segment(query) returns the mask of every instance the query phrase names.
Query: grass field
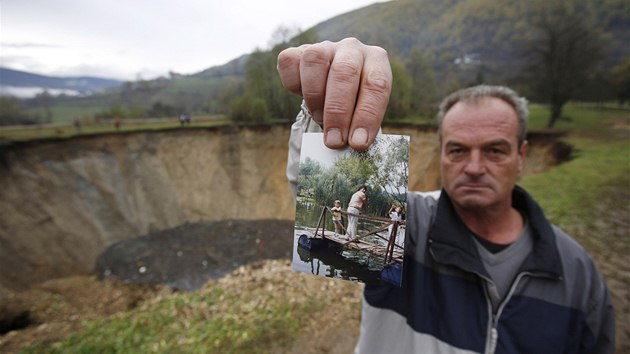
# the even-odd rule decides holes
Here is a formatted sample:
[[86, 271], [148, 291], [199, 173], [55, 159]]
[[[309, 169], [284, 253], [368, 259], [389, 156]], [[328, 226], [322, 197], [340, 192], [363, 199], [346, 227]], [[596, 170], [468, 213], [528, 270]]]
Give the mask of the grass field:
[[[45, 125], [12, 127], [0, 127], [0, 142], [20, 141], [36, 139], [55, 138], [66, 138], [81, 135], [89, 135], [120, 132], [124, 132], [146, 130], [155, 130], [170, 129], [180, 127], [180, 124], [177, 118], [163, 118], [159, 119], [123, 119], [119, 129], [115, 128], [113, 120], [104, 120], [100, 123], [81, 123], [80, 129], [77, 129], [72, 122], [61, 123]], [[229, 124], [229, 121], [223, 116], [201, 116], [195, 117], [187, 127], [209, 127]]]
[[203, 353], [207, 352], [226, 353], [254, 353], [260, 350], [260, 339], [267, 338], [267, 345], [280, 344], [287, 339], [285, 333], [299, 329], [300, 322], [299, 318], [309, 313], [316, 303], [303, 303], [295, 307], [274, 296], [251, 293], [241, 295], [235, 291], [227, 292], [218, 286], [213, 291], [184, 294], [157, 302], [149, 302], [134, 310], [106, 321], [94, 321], [88, 324], [85, 332], [71, 335], [63, 342], [52, 346], [35, 346], [24, 353], [96, 353], [121, 353], [129, 351], [141, 353], [157, 352], [170, 353]]
[[88, 106], [84, 107], [80, 106], [69, 106], [59, 105], [50, 108], [49, 111], [44, 108], [36, 108], [27, 110], [27, 113], [35, 116], [44, 117], [50, 115], [53, 123], [62, 124], [72, 124], [75, 119], [87, 119], [106, 109], [106, 107], [94, 106]]

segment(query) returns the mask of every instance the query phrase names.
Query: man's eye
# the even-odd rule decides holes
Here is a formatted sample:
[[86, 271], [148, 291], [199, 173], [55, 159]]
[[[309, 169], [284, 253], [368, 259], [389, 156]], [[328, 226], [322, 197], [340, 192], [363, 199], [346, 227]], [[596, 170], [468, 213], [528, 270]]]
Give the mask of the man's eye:
[[505, 150], [498, 148], [490, 148], [486, 150], [486, 154], [492, 159], [500, 159], [504, 157], [507, 154]]
[[458, 148], [453, 148], [455, 149], [450, 149], [448, 152], [449, 157], [453, 159], [460, 158], [464, 156], [466, 152], [464, 149]]

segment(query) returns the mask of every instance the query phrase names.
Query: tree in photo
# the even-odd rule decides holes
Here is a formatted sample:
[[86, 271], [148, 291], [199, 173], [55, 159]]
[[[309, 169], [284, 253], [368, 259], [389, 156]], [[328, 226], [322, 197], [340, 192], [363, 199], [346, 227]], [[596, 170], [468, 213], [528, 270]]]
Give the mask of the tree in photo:
[[406, 193], [409, 179], [408, 170], [408, 163], [410, 156], [410, 145], [408, 137], [404, 136], [381, 136], [376, 139], [375, 145], [380, 152], [374, 156], [378, 156], [376, 163], [378, 170], [372, 177], [373, 184], [380, 186], [390, 199], [403, 204], [406, 200]]

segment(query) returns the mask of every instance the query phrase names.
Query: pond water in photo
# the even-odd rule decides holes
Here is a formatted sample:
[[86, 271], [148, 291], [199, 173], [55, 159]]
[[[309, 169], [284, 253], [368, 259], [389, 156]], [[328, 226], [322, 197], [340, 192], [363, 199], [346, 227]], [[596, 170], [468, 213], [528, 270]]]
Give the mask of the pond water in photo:
[[[322, 212], [322, 207], [298, 202], [296, 213], [296, 222], [294, 230], [293, 255], [293, 268], [302, 272], [329, 277], [362, 282], [368, 284], [377, 284], [381, 282], [381, 272], [384, 266], [384, 258], [368, 252], [345, 248], [339, 243], [327, 240], [325, 245], [309, 251], [300, 246], [298, 241], [301, 235], [312, 235], [319, 222]], [[386, 238], [389, 231], [385, 230], [378, 236], [373, 235], [362, 238], [362, 240], [385, 248], [387, 244]], [[370, 220], [361, 219], [358, 224], [360, 233], [376, 229], [383, 226], [383, 222], [374, 222]], [[333, 232], [334, 227], [327, 212], [324, 216], [326, 230]], [[404, 240], [404, 228], [402, 226], [399, 233], [400, 241]]]
[[329, 277], [362, 282], [369, 284], [375, 284], [380, 282], [380, 274], [383, 267], [383, 258], [366, 253], [353, 250], [344, 250], [339, 246], [330, 241], [328, 246], [321, 249], [308, 251], [298, 245], [298, 240], [301, 235], [306, 233], [305, 230], [296, 229], [294, 235], [293, 264], [293, 268], [302, 272]]

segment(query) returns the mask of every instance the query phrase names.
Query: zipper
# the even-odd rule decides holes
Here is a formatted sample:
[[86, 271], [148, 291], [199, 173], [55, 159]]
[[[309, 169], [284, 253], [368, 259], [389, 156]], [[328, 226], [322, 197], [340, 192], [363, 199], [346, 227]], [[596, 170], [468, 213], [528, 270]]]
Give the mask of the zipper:
[[489, 284], [493, 281], [483, 276], [480, 277], [485, 281], [484, 287], [484, 293], [486, 301], [489, 321], [488, 322], [486, 334], [486, 343], [485, 347], [484, 354], [494, 354], [495, 352], [498, 340], [498, 332], [496, 328], [498, 321], [498, 317], [493, 312], [493, 308], [491, 298], [488, 292], [488, 288]]
[[[536, 276], [536, 274], [532, 272], [522, 272], [517, 275], [510, 288], [506, 296], [500, 304], [496, 314], [493, 314], [492, 309], [492, 304], [486, 286], [484, 286], [484, 290], [488, 307], [490, 322], [488, 328], [485, 354], [494, 354], [498, 343], [498, 334], [497, 325], [504, 308], [513, 295], [520, 280], [525, 276]], [[482, 276], [488, 283], [492, 281]]]
[[497, 329], [493, 327], [490, 332], [487, 346], [486, 351], [487, 354], [494, 354], [495, 352], [498, 340], [498, 333]]

